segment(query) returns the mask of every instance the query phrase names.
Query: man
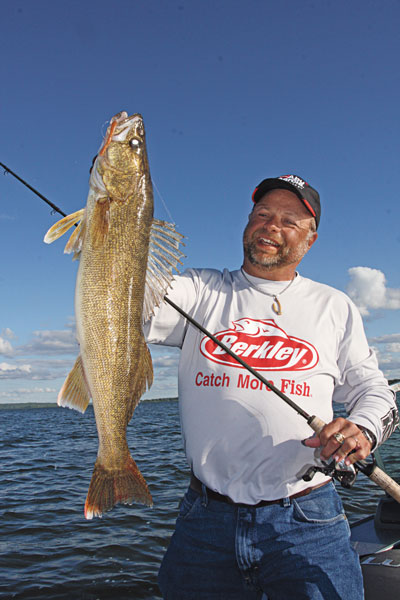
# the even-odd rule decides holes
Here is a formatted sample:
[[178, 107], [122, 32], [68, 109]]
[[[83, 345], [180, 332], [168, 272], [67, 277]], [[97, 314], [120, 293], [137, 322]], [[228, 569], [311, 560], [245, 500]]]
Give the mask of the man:
[[[320, 445], [321, 459], [345, 460], [347, 465], [364, 458], [392, 432], [397, 418], [394, 398], [368, 347], [359, 313], [346, 294], [300, 276], [295, 269], [316, 240], [320, 214], [319, 194], [299, 176], [292, 175], [263, 180], [253, 193], [254, 206], [243, 235], [244, 259], [242, 270], [222, 273], [211, 269], [189, 270], [175, 280], [169, 297], [309, 413], [321, 417], [327, 424], [318, 438], [306, 439], [312, 433], [305, 420], [222, 350], [166, 304], [159, 308], [147, 330], [148, 341], [182, 347], [179, 374], [180, 414], [185, 451], [192, 471], [191, 484], [182, 502], [174, 534], [160, 570], [159, 583], [165, 600], [254, 600], [266, 594], [269, 599], [363, 599], [362, 577], [358, 559], [349, 542], [349, 527], [340, 501], [330, 478], [318, 472], [310, 483], [301, 477], [314, 461], [314, 448]], [[333, 419], [332, 401], [346, 404], [350, 417]]]

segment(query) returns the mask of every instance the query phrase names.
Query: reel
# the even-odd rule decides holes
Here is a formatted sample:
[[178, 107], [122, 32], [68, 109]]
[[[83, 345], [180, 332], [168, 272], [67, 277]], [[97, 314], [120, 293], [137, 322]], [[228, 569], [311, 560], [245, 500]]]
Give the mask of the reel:
[[[333, 460], [327, 464], [318, 457], [316, 457], [318, 464], [314, 465], [307, 469], [302, 478], [305, 481], [311, 481], [316, 473], [320, 472], [335, 479], [340, 482], [341, 485], [346, 488], [351, 488], [356, 480], [359, 469], [356, 465], [346, 465], [343, 459], [337, 463]], [[371, 454], [372, 458], [372, 463], [367, 467], [372, 471], [375, 465], [375, 458], [373, 454]]]

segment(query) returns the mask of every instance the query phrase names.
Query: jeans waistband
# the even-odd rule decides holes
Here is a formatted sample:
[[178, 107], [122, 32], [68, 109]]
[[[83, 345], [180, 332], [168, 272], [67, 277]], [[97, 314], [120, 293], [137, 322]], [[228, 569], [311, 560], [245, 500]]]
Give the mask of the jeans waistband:
[[[257, 508], [274, 504], [279, 504], [288, 499], [283, 498], [272, 500], [263, 500], [253, 505], [241, 503], [237, 503], [227, 496], [218, 493], [203, 485], [201, 481], [191, 472], [190, 488], [198, 493], [202, 494], [204, 487], [206, 492], [208, 499], [233, 505], [240, 507]], [[325, 485], [331, 481], [330, 479], [315, 486], [309, 487], [288, 497], [289, 500], [291, 500], [307, 495], [313, 491]]]

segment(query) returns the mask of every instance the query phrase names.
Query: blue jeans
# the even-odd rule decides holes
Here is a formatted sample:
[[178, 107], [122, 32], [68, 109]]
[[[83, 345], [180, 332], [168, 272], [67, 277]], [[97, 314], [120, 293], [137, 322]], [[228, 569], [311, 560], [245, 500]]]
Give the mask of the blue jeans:
[[295, 500], [285, 499], [280, 503], [258, 508], [236, 506], [208, 499], [205, 487], [201, 495], [189, 488], [182, 501], [176, 527], [159, 572], [159, 584], [164, 600], [261, 600], [263, 593], [271, 600], [360, 600], [364, 598], [362, 576], [358, 557], [350, 544], [350, 530], [341, 501], [332, 482]]

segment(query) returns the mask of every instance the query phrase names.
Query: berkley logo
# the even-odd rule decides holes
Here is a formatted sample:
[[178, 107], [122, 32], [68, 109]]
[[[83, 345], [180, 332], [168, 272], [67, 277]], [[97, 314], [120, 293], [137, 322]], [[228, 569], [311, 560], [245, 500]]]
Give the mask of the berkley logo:
[[308, 183], [299, 177], [294, 175], [283, 175], [285, 176], [280, 176], [279, 179], [286, 181], [291, 184], [302, 190], [306, 184], [308, 187]]
[[[243, 318], [232, 322], [232, 329], [227, 330], [216, 333], [215, 337], [236, 354], [240, 356], [252, 367], [259, 371], [299, 371], [313, 368], [318, 362], [319, 358], [317, 350], [309, 343], [297, 338], [288, 336], [284, 330], [277, 326], [274, 320], [259, 320], [248, 318]], [[200, 344], [200, 350], [203, 355], [214, 362], [234, 367], [243, 368], [238, 362], [208, 337], [204, 337]]]

